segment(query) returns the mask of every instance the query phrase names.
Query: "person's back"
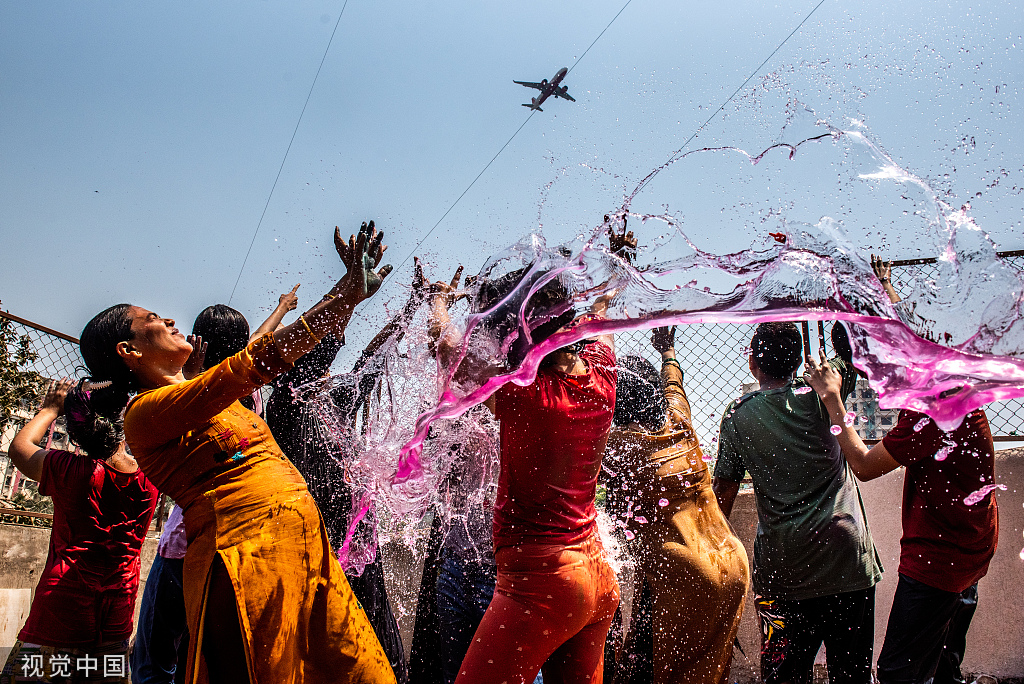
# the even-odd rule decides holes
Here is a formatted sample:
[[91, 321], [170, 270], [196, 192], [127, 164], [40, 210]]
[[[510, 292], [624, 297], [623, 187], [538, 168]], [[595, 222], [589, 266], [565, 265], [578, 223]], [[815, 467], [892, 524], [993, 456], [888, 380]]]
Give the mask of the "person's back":
[[[792, 377], [800, 364], [802, 338], [793, 323], [759, 324], [751, 344], [750, 369], [761, 388], [731, 403], [723, 416], [715, 474], [716, 490], [724, 512], [730, 513], [740, 483], [747, 472], [753, 483], [759, 523], [754, 546], [753, 579], [755, 602], [763, 628], [762, 673], [765, 681], [804, 681], [810, 674], [816, 652], [824, 640], [831, 681], [869, 682], [873, 639], [874, 586], [881, 577], [882, 568], [869, 531], [859, 490], [830, 426], [830, 418], [818, 397], [803, 380]], [[838, 357], [830, 362], [843, 375], [843, 396], [852, 391], [856, 377], [852, 366]]]
[[[753, 486], [759, 522], [755, 546], [754, 587], [758, 594], [798, 600], [870, 587], [879, 579], [880, 573], [857, 485], [834, 436], [816, 393], [795, 393], [807, 385], [799, 378], [781, 388], [755, 391], [730, 404], [722, 424], [716, 478], [739, 481], [749, 472]], [[852, 386], [854, 381], [851, 367], [838, 359], [833, 362]]]

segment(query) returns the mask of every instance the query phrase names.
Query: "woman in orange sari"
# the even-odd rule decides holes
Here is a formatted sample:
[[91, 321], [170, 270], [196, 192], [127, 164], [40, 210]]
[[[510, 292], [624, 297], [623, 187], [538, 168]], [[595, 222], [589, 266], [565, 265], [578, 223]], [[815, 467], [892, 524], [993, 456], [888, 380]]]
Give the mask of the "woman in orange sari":
[[[749, 581], [747, 554], [720, 510], [711, 487], [711, 479], [692, 425], [690, 408], [683, 386], [683, 374], [674, 354], [674, 328], [658, 328], [652, 335], [652, 345], [663, 355], [660, 381], [654, 367], [644, 359], [630, 356], [620, 360], [615, 411], [608, 447], [610, 460], [625, 474], [627, 492], [634, 492], [627, 538], [636, 535], [639, 555], [632, 618], [615, 680], [616, 684], [639, 682], [703, 684], [721, 684], [728, 681], [732, 650]], [[624, 490], [609, 487], [609, 499]]]
[[[395, 683], [395, 676], [362, 608], [358, 604], [332, 551], [318, 510], [300, 474], [280, 450], [263, 420], [237, 402], [287, 369], [327, 333], [340, 337], [356, 305], [377, 291], [390, 266], [373, 273], [385, 249], [371, 221], [346, 243], [335, 230], [335, 243], [348, 271], [323, 300], [292, 324], [251, 342], [244, 350], [186, 382], [180, 370], [193, 349], [171, 320], [128, 304], [113, 306], [92, 319], [81, 335], [81, 351], [94, 380], [110, 380], [125, 398], [125, 439], [148, 478], [182, 508], [188, 544], [184, 565], [184, 589], [190, 638], [186, 681], [264, 684], [340, 682]], [[128, 403], [131, 391], [139, 393]]]

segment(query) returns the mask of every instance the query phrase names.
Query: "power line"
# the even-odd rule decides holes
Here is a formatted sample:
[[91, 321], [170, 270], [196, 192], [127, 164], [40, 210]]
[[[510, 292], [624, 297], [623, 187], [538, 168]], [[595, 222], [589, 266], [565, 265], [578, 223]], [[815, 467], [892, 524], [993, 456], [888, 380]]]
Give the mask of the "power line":
[[[475, 184], [497, 158], [532, 118], [537, 111], [532, 111], [526, 119], [477, 175], [434, 225], [417, 243], [395, 270], [397, 272], [408, 262], [420, 247]], [[628, 0], [617, 13], [567, 71], [566, 75], [571, 72], [631, 3], [633, 0]]]
[[345, 0], [331, 35], [299, 116], [271, 189], [238, 274], [227, 304], [230, 304], [232, 300], [261, 226], [268, 209], [271, 200], [281, 175], [288, 156], [319, 76], [348, 2]]
[[[678, 151], [672, 155], [667, 163], [674, 161], [697, 135], [717, 116], [740, 91], [772, 58], [819, 8], [827, 0], [820, 0], [817, 4], [791, 32], [773, 51], [708, 118], [704, 123], [699, 126]], [[638, 194], [657, 174], [652, 173], [639, 184], [634, 194]]]

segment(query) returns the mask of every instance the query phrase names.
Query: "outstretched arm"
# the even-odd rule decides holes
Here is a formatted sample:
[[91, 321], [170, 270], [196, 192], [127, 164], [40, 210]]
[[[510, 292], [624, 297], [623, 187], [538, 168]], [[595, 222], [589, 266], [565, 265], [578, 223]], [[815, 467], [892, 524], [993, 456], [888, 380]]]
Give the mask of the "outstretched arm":
[[667, 407], [667, 419], [669, 428], [675, 430], [692, 429], [691, 410], [685, 391], [683, 383], [684, 376], [674, 350], [674, 340], [676, 328], [674, 326], [657, 328], [652, 331], [651, 338], [652, 346], [661, 354], [662, 362], [661, 376], [664, 395]]
[[64, 400], [72, 384], [69, 379], [63, 378], [59, 381], [51, 382], [44, 397], [42, 406], [37, 414], [16, 434], [9, 447], [8, 454], [14, 464], [22, 474], [31, 479], [37, 481], [41, 478], [47, 450], [37, 446], [45, 437], [49, 427], [63, 411]]
[[844, 454], [856, 477], [862, 481], [869, 481], [898, 468], [900, 464], [892, 457], [881, 441], [869, 450], [854, 429], [845, 423], [846, 411], [841, 394], [842, 376], [828, 363], [823, 350], [820, 354], [820, 363], [810, 357], [806, 360], [808, 369], [804, 376], [808, 383], [817, 392], [828, 412], [833, 426], [838, 426], [841, 430], [837, 437]]
[[301, 284], [296, 284], [290, 292], [280, 295], [279, 299], [279, 303], [271, 314], [249, 338], [249, 343], [269, 332], [273, 332], [278, 329], [286, 313], [293, 310], [297, 307], [298, 299], [295, 293]]
[[318, 304], [299, 317], [297, 321], [274, 332], [274, 341], [284, 362], [292, 363], [313, 348], [326, 335], [331, 334], [340, 339], [357, 305], [378, 291], [383, 280], [392, 269], [387, 264], [377, 272], [373, 270], [380, 262], [387, 246], [382, 245], [383, 233], [378, 232], [372, 222], [363, 224], [357, 236], [352, 235], [347, 243], [341, 238], [339, 228], [335, 228], [335, 246], [347, 269], [347, 273]]

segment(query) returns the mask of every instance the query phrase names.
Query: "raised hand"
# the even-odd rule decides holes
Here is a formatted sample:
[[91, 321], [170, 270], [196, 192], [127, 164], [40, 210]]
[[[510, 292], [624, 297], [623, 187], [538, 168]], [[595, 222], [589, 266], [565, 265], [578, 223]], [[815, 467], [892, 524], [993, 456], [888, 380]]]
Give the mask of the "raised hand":
[[297, 308], [298, 299], [295, 293], [300, 286], [300, 284], [296, 284], [290, 292], [280, 295], [279, 300], [279, 307], [285, 308], [285, 311], [291, 311]]
[[676, 330], [676, 326], [666, 327], [655, 328], [651, 334], [651, 343], [655, 350], [661, 354], [674, 349], [674, 341]]
[[881, 257], [871, 254], [870, 256], [872, 268], [877, 278], [883, 283], [887, 283], [891, 281], [891, 261], [883, 261]]
[[57, 381], [52, 381], [48, 384], [47, 389], [42, 401], [40, 412], [49, 411], [59, 415], [63, 412], [64, 401], [73, 383], [66, 376]]
[[358, 235], [351, 235], [347, 243], [341, 238], [340, 229], [336, 226], [334, 238], [336, 250], [348, 270], [343, 280], [345, 295], [349, 298], [352, 304], [356, 304], [371, 296], [379, 290], [384, 278], [393, 270], [391, 265], [386, 265], [376, 271], [372, 270], [378, 266], [387, 247], [382, 242], [384, 236], [383, 232], [377, 232], [373, 220], [362, 224]]
[[465, 292], [458, 292], [459, 284], [463, 270], [463, 266], [459, 265], [453, 277], [450, 282], [438, 281], [430, 284], [430, 293], [436, 302], [439, 298], [446, 308], [448, 308], [457, 301], [468, 296]]
[[631, 263], [636, 254], [638, 242], [631, 231], [627, 232], [627, 217], [623, 215], [622, 222], [622, 230], [621, 234], [617, 233], [608, 215], [604, 215], [604, 222], [608, 225], [609, 241], [609, 246], [612, 253], [623, 257], [626, 261]]
[[204, 368], [205, 354], [207, 350], [208, 343], [204, 342], [200, 336], [194, 335], [188, 335], [186, 339], [191, 344], [193, 349], [187, 360], [182, 368], [182, 374], [186, 380], [190, 380], [203, 372]]
[[829, 398], [839, 398], [842, 390], [842, 376], [829, 364], [824, 350], [819, 350], [819, 360], [815, 360], [813, 356], [808, 356], [806, 360], [806, 370], [803, 376], [806, 381], [815, 391], [823, 401]]

